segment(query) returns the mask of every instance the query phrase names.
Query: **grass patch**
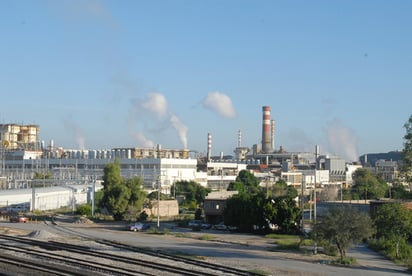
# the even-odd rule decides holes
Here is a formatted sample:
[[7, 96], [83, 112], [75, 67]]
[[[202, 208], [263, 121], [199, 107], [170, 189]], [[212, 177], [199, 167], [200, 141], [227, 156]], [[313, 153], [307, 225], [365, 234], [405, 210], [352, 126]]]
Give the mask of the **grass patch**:
[[146, 232], [146, 233], [151, 234], [164, 235], [168, 235], [170, 234], [170, 230], [166, 228], [165, 228], [162, 230], [161, 230], [156, 227], [153, 227], [149, 228]]
[[190, 234], [178, 232], [179, 233], [176, 233], [172, 234], [176, 237], [181, 238], [191, 238], [191, 235]]
[[282, 239], [280, 240], [276, 240], [275, 242], [277, 246], [276, 245], [276, 249], [281, 250], [299, 250], [300, 248], [300, 240], [298, 239]]
[[199, 237], [200, 240], [207, 240], [205, 241], [212, 240], [214, 237], [212, 235], [206, 234]]
[[265, 236], [266, 238], [278, 240], [285, 239], [300, 239], [300, 236], [298, 235], [279, 234], [277, 234], [271, 233], [273, 234], [269, 234]]
[[302, 237], [298, 235], [276, 234], [269, 234], [265, 236], [265, 237], [273, 240], [277, 247], [273, 248], [273, 251], [280, 250], [303, 251], [302, 246], [309, 246], [313, 245], [313, 240], [307, 239], [302, 240]]

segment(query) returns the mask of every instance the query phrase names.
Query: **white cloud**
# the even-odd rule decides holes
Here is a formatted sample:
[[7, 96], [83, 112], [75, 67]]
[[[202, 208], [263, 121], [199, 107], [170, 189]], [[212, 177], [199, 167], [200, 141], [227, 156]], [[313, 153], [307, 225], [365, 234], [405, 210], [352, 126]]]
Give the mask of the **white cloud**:
[[206, 98], [204, 99], [202, 103], [204, 107], [212, 111], [225, 118], [233, 118], [237, 115], [232, 104], [231, 98], [222, 93], [218, 92], [210, 92]]

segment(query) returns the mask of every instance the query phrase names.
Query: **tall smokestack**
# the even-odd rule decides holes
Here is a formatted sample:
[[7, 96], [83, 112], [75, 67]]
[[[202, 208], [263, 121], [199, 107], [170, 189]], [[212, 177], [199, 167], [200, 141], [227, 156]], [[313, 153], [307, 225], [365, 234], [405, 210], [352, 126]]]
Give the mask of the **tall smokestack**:
[[208, 132], [207, 139], [207, 160], [210, 161], [211, 156], [212, 140], [212, 135], [209, 133]]
[[269, 153], [270, 151], [271, 145], [270, 126], [270, 110], [271, 110], [270, 106], [263, 106], [262, 109], [263, 116], [262, 125], [262, 152], [265, 153]]
[[238, 131], [238, 147], [241, 147], [242, 141], [242, 134], [240, 128]]
[[274, 152], [275, 150], [275, 120], [272, 119], [271, 122], [271, 151]]
[[321, 167], [318, 165], [318, 158], [320, 154], [320, 147], [319, 145], [315, 145], [315, 170], [319, 168], [317, 167]]

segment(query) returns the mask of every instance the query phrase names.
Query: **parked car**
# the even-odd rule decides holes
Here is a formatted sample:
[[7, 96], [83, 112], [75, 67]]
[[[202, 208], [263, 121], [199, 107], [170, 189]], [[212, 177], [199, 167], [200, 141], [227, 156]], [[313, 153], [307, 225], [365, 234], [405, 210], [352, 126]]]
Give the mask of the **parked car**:
[[206, 222], [201, 222], [200, 227], [203, 229], [210, 229], [212, 225]]
[[195, 227], [201, 227], [202, 221], [200, 220], [191, 220], [190, 222], [189, 220], [188, 226], [192, 228]]
[[136, 223], [129, 225], [128, 228], [130, 231], [136, 231], [134, 232], [145, 230], [150, 228], [150, 224], [145, 224], [140, 222], [136, 222]]
[[24, 216], [14, 216], [10, 217], [10, 222], [14, 222], [21, 223], [19, 222], [26, 223], [28, 220], [28, 218]]
[[212, 226], [212, 229], [217, 230], [225, 230], [223, 231], [229, 230], [227, 226], [222, 222], [219, 222], [221, 223]]
[[212, 226], [212, 229], [216, 230], [231, 231], [237, 231], [237, 227], [233, 226], [228, 226], [223, 223], [225, 222], [219, 222], [221, 223]]

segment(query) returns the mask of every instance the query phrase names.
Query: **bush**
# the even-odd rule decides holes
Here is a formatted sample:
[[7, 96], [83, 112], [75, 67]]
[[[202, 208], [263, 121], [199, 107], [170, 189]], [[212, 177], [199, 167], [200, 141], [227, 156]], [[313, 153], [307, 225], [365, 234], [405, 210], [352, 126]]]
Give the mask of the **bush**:
[[331, 256], [337, 256], [338, 252], [338, 251], [335, 245], [331, 244], [327, 242], [321, 242], [320, 245], [321, 246], [323, 247], [324, 254]]
[[79, 206], [76, 208], [76, 214], [78, 215], [85, 216], [89, 216], [89, 218], [92, 214], [92, 206], [88, 204], [84, 204]]
[[331, 263], [344, 265], [348, 266], [355, 265], [357, 263], [355, 258], [351, 257], [345, 257], [341, 260], [340, 258], [336, 260], [335, 260]]

